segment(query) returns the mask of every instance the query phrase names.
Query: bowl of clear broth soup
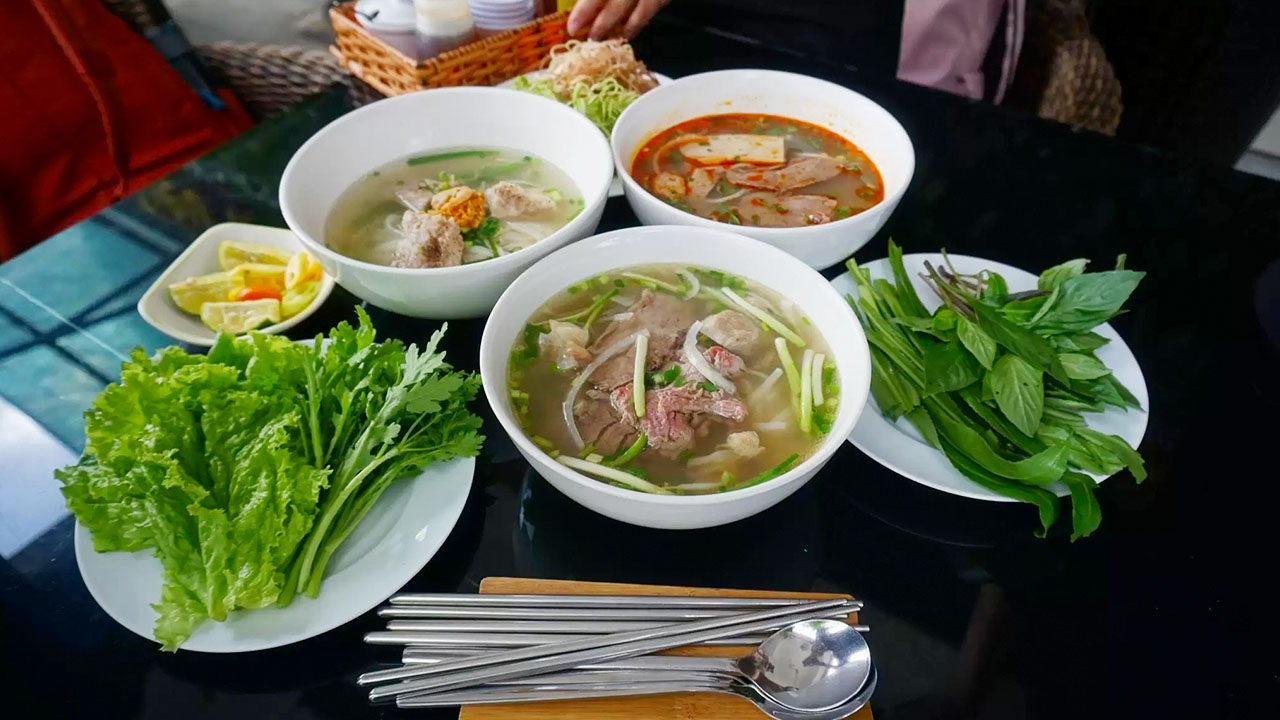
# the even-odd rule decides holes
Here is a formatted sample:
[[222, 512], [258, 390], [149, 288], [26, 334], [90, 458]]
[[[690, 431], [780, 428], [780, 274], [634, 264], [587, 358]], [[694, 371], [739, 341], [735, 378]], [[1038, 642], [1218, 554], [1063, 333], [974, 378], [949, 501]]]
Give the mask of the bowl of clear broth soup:
[[613, 171], [609, 147], [589, 119], [560, 103], [518, 91], [489, 88], [448, 88], [423, 91], [381, 100], [347, 114], [320, 130], [297, 151], [282, 175], [279, 202], [288, 225], [340, 285], [370, 304], [405, 315], [442, 319], [478, 317], [487, 313], [510, 282], [544, 255], [594, 232], [602, 213]]
[[487, 401], [523, 456], [550, 483], [580, 504], [611, 518], [646, 527], [681, 529], [721, 525], [753, 515], [788, 497], [818, 472], [849, 434], [866, 402], [870, 379], [869, 350], [862, 330], [843, 299], [811, 268], [783, 251], [727, 231], [687, 226], [652, 226], [626, 229], [594, 236], [548, 256], [506, 289], [486, 324], [481, 344], [481, 370]]
[[731, 70], [688, 76], [653, 89], [627, 108], [616, 123], [611, 138], [614, 160], [629, 203], [643, 224], [681, 224], [728, 229], [776, 246], [818, 269], [841, 262], [869, 240], [894, 211], [914, 173], [914, 150], [906, 131], [887, 111], [861, 94], [826, 81], [789, 73], [759, 70]]

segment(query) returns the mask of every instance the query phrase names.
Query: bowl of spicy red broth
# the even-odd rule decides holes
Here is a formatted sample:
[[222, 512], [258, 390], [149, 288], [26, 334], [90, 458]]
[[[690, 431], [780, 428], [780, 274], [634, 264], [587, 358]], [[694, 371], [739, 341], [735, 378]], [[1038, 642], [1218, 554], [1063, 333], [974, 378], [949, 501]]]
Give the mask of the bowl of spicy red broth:
[[730, 70], [688, 76], [648, 92], [626, 109], [617, 122], [610, 138], [616, 167], [632, 209], [643, 224], [681, 224], [730, 230], [776, 246], [817, 269], [837, 264], [867, 243], [893, 212], [912, 179], [915, 161], [913, 145], [904, 129], [886, 110], [861, 94], [829, 82], [797, 74], [760, 70]]
[[[840, 295], [811, 268], [784, 252], [724, 229], [683, 226], [631, 227], [591, 237], [549, 255], [510, 285], [495, 305], [481, 338], [480, 367], [487, 402], [520, 453], [545, 480], [578, 503], [608, 517], [640, 526], [668, 529], [704, 528], [733, 522], [768, 509], [797, 491], [825, 465], [851, 431], [866, 403], [870, 385], [870, 355], [862, 329]], [[783, 352], [796, 365], [797, 405], [791, 405], [789, 376], [781, 366]], [[635, 410], [636, 365], [643, 363], [644, 411]], [[754, 322], [739, 300], [771, 313], [775, 324]], [[796, 343], [773, 329], [778, 323], [788, 328]], [[580, 334], [572, 353], [562, 341]], [[807, 396], [810, 424], [802, 421]], [[734, 311], [738, 324], [723, 324]], [[693, 351], [707, 362], [688, 360]], [[686, 423], [691, 432], [681, 437], [679, 430]]]

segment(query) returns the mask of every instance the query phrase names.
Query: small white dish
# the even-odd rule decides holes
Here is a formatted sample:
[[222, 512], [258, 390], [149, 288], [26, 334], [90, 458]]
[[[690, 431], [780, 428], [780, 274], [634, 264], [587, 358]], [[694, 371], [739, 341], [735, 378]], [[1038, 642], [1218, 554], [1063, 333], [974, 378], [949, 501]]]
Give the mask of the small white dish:
[[[485, 394], [491, 409], [521, 454], [543, 478], [574, 501], [605, 516], [644, 527], [671, 529], [705, 528], [733, 522], [756, 514], [782, 501], [808, 482], [829, 460], [852, 429], [867, 400], [870, 384], [870, 356], [863, 330], [840, 296], [816, 272], [795, 258], [773, 247], [724, 230], [677, 226], [630, 227], [594, 236], [555, 253], [518, 278], [501, 296], [485, 326], [480, 346], [480, 366]], [[756, 281], [791, 300], [822, 334], [837, 369], [840, 389], [839, 404], [831, 431], [799, 464], [776, 478], [748, 488], [721, 493], [682, 496], [652, 494], [619, 488], [575, 471], [552, 458], [527, 437], [511, 409], [507, 382], [510, 353], [533, 311], [551, 297], [576, 282], [616, 269], [655, 263], [674, 263], [720, 270]]]
[[[233, 611], [224, 622], [203, 621], [180, 649], [197, 652], [224, 653], [248, 652], [292, 644], [323, 633], [366, 613], [413, 578], [438, 551], [459, 518], [471, 488], [475, 458], [458, 458], [430, 465], [416, 478], [399, 480], [390, 486], [333, 556], [317, 598], [297, 595], [288, 606]], [[96, 553], [89, 531], [77, 522], [74, 534], [75, 553], [81, 576], [92, 596], [108, 615], [136, 634], [152, 640], [156, 613], [152, 606], [160, 597], [163, 581], [162, 563], [149, 551]]]
[[[983, 487], [966, 478], [955, 469], [942, 453], [930, 446], [905, 417], [892, 423], [881, 413], [872, 396], [867, 399], [868, 406], [848, 438], [849, 442], [882, 465], [920, 484], [958, 496], [997, 502], [1018, 502]], [[1123, 410], [1112, 408], [1101, 414], [1088, 413], [1083, 416], [1088, 426], [1101, 432], [1118, 435], [1136, 449], [1144, 437], [1149, 417], [1149, 395], [1142, 372], [1131, 350], [1108, 323], [1093, 330], [1111, 341], [1095, 352], [1097, 356], [1142, 404], [1143, 410]], [[1037, 275], [1001, 263], [968, 256], [948, 254], [950, 260], [958, 272], [975, 273], [985, 269], [998, 273], [1005, 279], [1011, 292], [1036, 289]], [[904, 267], [923, 304], [931, 312], [942, 304], [920, 276], [926, 261], [937, 267], [945, 266], [943, 255], [934, 253], [903, 255]], [[873, 279], [893, 279], [888, 259], [881, 259], [862, 265]], [[847, 271], [829, 282], [843, 296], [856, 293], [856, 282]], [[1056, 483], [1046, 487], [1061, 498], [1070, 494], [1064, 484]], [[1107, 476], [1091, 475], [1099, 483]]]
[[[589, 119], [561, 103], [528, 93], [490, 87], [452, 87], [427, 90], [381, 99], [338, 118], [317, 132], [297, 150], [282, 174], [279, 193], [281, 211], [287, 223], [338, 284], [361, 299], [386, 310], [414, 317], [438, 319], [478, 318], [487, 314], [505, 288], [526, 269], [558, 248], [594, 233], [603, 213], [613, 169], [608, 144]], [[325, 243], [325, 227], [335, 200], [363, 175], [387, 163], [436, 149], [468, 147], [508, 148], [531, 154], [556, 166], [572, 180], [584, 203], [581, 212], [548, 236], [526, 248], [488, 260], [450, 267], [402, 268], [364, 262], [330, 249]]]
[[[725, 229], [760, 240], [794, 255], [817, 270], [839, 263], [867, 243], [892, 214], [913, 178], [915, 159], [913, 144], [900, 123], [882, 107], [862, 94], [830, 82], [798, 74], [764, 70], [728, 70], [686, 76], [645, 93], [623, 112], [614, 127], [611, 140], [616, 170], [622, 181], [628, 202], [643, 225], [676, 224]], [[631, 177], [630, 170], [635, 153], [653, 136], [682, 122], [708, 115], [766, 113], [820, 126], [852, 142], [869, 156], [880, 172], [884, 185], [884, 200], [859, 214], [824, 224], [784, 228], [773, 228], [726, 224], [685, 212], [651, 194]]]
[[[608, 191], [608, 197], [620, 197], [624, 195], [624, 188], [622, 178], [615, 172]], [[526, 73], [521, 76], [533, 81], [539, 80], [546, 76], [547, 70], [543, 69]], [[660, 86], [673, 82], [671, 77], [655, 72], [650, 73]], [[512, 88], [517, 78], [511, 78], [501, 83], [496, 87]]]
[[[177, 307], [169, 297], [168, 286], [195, 276], [219, 272], [218, 249], [221, 242], [231, 240], [274, 246], [293, 252], [306, 250], [301, 241], [288, 229], [241, 223], [222, 223], [211, 227], [194, 240], [161, 274], [139, 300], [137, 309], [141, 317], [155, 329], [177, 340], [200, 346], [212, 346], [218, 334], [204, 325], [199, 316], [188, 313]], [[328, 298], [334, 287], [334, 278], [326, 272], [322, 275], [319, 293], [309, 306], [296, 315], [257, 331], [268, 334], [281, 333], [293, 327], [314, 313]]]

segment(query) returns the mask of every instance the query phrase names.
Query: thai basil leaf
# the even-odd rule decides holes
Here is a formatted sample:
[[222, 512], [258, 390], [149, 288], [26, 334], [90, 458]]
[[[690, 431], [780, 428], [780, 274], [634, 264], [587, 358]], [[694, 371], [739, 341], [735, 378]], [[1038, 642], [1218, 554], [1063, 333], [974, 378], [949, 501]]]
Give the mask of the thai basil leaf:
[[1143, 409], [1141, 403], [1114, 375], [1109, 375], [1107, 379], [1109, 383], [1121, 398], [1126, 406], [1141, 410]]
[[1045, 334], [1080, 332], [1089, 330], [1110, 319], [1120, 312], [1122, 307], [1146, 273], [1126, 270], [1115, 270], [1081, 275], [1062, 282], [1060, 298], [1054, 307], [1038, 321], [1037, 330]]
[[943, 307], [938, 310], [932, 318], [932, 326], [935, 334], [944, 334], [954, 330], [956, 325], [957, 314], [951, 309], [947, 307]]
[[945, 334], [940, 334], [933, 329], [933, 323], [928, 318], [907, 316], [893, 318], [894, 323], [915, 332], [926, 334], [934, 337], [941, 341], [945, 341], [948, 339]]
[[999, 273], [988, 271], [985, 277], [985, 286], [981, 299], [985, 302], [996, 305], [1000, 305], [1004, 303], [1009, 293], [1007, 282]]
[[[1024, 434], [993, 408], [985, 403], [977, 393], [974, 387], [964, 389], [959, 393], [972, 412], [988, 424], [1003, 438], [1028, 454], [1034, 454], [1044, 449], [1045, 443], [1033, 437]], [[984, 385], [990, 376], [989, 372], [984, 378]]]
[[1049, 299], [1049, 295], [1045, 293], [1006, 302], [1001, 308], [1003, 315], [1011, 321], [1020, 325], [1029, 325], [1031, 321], [1041, 310]]
[[1111, 452], [1128, 468], [1135, 480], [1139, 484], [1147, 478], [1144, 459], [1123, 439], [1118, 436], [1106, 434], [1087, 428], [1078, 430], [1078, 434]]
[[1111, 370], [1094, 356], [1076, 353], [1065, 353], [1059, 355], [1059, 359], [1068, 377], [1074, 380], [1088, 380], [1102, 377], [1111, 374]]
[[957, 316], [956, 325], [957, 337], [961, 343], [986, 370], [992, 369], [995, 358], [997, 346], [994, 340], [985, 332], [970, 320], [962, 316]]
[[980, 303], [972, 305], [980, 327], [999, 344], [1034, 367], [1045, 371], [1063, 383], [1070, 381], [1061, 365], [1053, 348], [1045, 339], [1003, 317], [998, 311]]
[[997, 361], [992, 372], [992, 387], [997, 405], [1005, 416], [1025, 435], [1034, 435], [1039, 425], [1044, 409], [1043, 373], [1016, 355], [1006, 354]]
[[1086, 332], [1067, 335], [1055, 335], [1050, 337], [1050, 341], [1060, 352], [1092, 352], [1106, 345], [1110, 340], [1094, 332]]
[[953, 391], [969, 386], [981, 378], [982, 370], [975, 359], [957, 342], [934, 343], [926, 347], [923, 354], [925, 375], [924, 395]]
[[877, 405], [883, 414], [894, 420], [919, 405], [920, 398], [913, 385], [897, 372], [887, 354], [877, 346], [871, 344], [870, 351], [872, 363], [871, 391]]
[[1088, 398], [1113, 406], [1123, 408], [1128, 406], [1123, 395], [1117, 390], [1115, 385], [1106, 377], [1083, 380], [1073, 380], [1070, 386], [1073, 392]]
[[1037, 285], [1040, 290], [1048, 291], [1060, 285], [1070, 279], [1082, 275], [1090, 260], [1078, 257], [1047, 269], [1040, 274]]

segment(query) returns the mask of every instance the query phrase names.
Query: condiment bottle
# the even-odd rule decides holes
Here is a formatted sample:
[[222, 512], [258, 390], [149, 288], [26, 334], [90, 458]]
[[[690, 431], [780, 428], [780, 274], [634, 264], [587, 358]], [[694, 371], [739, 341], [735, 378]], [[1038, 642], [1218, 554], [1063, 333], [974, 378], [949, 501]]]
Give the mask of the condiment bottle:
[[475, 37], [475, 28], [469, 9], [468, 0], [414, 0], [419, 58], [424, 59], [449, 51], [472, 41]]

